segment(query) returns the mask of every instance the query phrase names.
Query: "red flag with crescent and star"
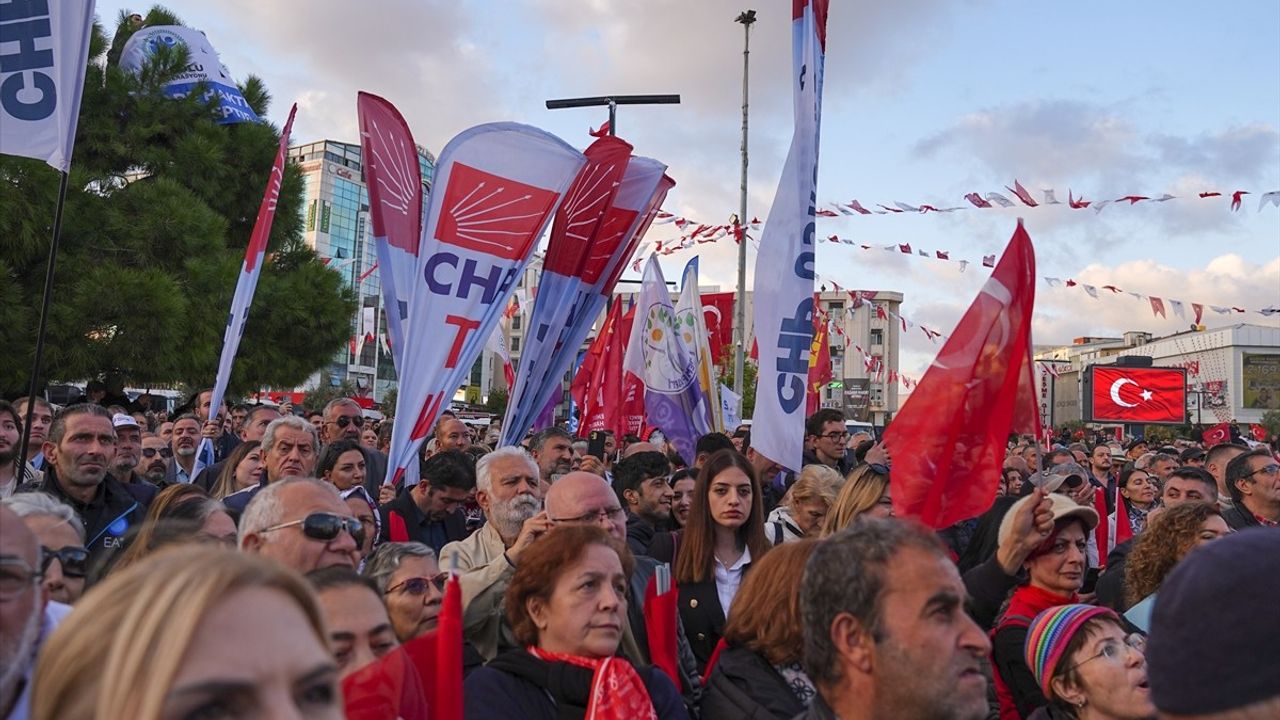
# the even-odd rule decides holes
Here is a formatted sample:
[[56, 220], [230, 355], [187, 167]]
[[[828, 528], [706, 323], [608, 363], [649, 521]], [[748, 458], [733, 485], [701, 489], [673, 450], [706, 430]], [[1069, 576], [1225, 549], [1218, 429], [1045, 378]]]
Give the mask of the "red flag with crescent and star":
[[1185, 421], [1186, 392], [1185, 387], [1185, 371], [1180, 368], [1143, 368], [1094, 366], [1091, 395], [1092, 403], [1092, 422], [1150, 423], [1181, 423]]

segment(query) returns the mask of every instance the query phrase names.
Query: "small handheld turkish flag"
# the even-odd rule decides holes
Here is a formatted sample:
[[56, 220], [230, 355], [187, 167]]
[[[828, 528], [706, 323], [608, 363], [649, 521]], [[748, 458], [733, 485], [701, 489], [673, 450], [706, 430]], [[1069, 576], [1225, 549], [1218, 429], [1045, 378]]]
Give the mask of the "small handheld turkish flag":
[[1230, 427], [1228, 423], [1221, 423], [1204, 431], [1202, 435], [1202, 442], [1207, 449], [1220, 444], [1230, 441]]
[[1250, 433], [1254, 440], [1258, 442], [1266, 442], [1268, 433], [1265, 427], [1259, 424], [1250, 424]]

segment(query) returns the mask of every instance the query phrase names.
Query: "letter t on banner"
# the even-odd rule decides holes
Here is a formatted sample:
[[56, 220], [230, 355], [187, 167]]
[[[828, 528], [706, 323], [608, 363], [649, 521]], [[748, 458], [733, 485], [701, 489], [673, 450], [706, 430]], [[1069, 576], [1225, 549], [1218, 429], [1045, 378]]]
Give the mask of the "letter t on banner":
[[758, 452], [792, 470], [799, 470], [802, 460], [808, 361], [813, 331], [816, 189], [827, 10], [827, 0], [797, 0], [793, 6], [793, 61], [794, 135], [762, 236], [755, 271], [756, 338], [760, 349], [752, 445]]

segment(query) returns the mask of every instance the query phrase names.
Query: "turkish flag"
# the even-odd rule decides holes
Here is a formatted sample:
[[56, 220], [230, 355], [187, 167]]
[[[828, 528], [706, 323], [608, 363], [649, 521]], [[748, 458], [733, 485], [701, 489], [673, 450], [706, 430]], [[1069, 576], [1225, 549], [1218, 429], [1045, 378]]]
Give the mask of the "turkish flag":
[[993, 273], [885, 433], [884, 442], [894, 456], [894, 508], [897, 516], [915, 518], [937, 530], [982, 514], [993, 501], [1010, 432], [1040, 435], [1031, 354], [1031, 323], [1035, 289], [1035, 260], [1030, 238], [1020, 222]]
[[1092, 380], [1092, 420], [1096, 422], [1151, 423], [1183, 423], [1185, 418], [1186, 395], [1184, 370], [1180, 368], [1137, 368], [1102, 366], [1094, 366]]
[[1202, 432], [1202, 442], [1206, 449], [1210, 448], [1217, 445], [1229, 442], [1231, 438], [1230, 424], [1225, 422], [1214, 426]]
[[1266, 428], [1259, 424], [1250, 424], [1250, 433], [1254, 440], [1258, 442], [1266, 442], [1268, 434]]
[[713, 363], [719, 365], [726, 352], [726, 348], [733, 344], [733, 325], [735, 293], [731, 292], [701, 294], [701, 300]]

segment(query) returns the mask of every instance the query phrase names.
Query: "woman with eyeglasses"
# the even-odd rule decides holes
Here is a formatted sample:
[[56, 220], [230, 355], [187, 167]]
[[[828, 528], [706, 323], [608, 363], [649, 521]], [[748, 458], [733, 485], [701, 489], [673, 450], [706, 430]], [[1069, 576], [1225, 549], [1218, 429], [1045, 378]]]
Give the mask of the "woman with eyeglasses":
[[210, 490], [209, 495], [218, 501], [233, 493], [261, 484], [265, 469], [260, 441], [246, 441], [235, 448], [224, 463], [222, 470]]
[[89, 592], [43, 646], [36, 669], [31, 716], [34, 720], [90, 720], [101, 718], [140, 720], [190, 720], [209, 718], [305, 717], [311, 720], [339, 720], [343, 715], [337, 668], [327, 646], [323, 621], [310, 589], [297, 574], [274, 562], [219, 547], [167, 549], [109, 578]]
[[37, 538], [41, 546], [41, 560], [43, 572], [43, 586], [51, 600], [67, 604], [75, 603], [84, 592], [88, 570], [88, 551], [85, 547], [85, 533], [82, 521], [70, 506], [45, 493], [20, 493], [3, 499], [2, 503], [19, 516]]
[[1127, 633], [1119, 618], [1110, 609], [1080, 604], [1051, 607], [1041, 612], [1029, 623], [1022, 657], [1047, 704], [1031, 713], [1030, 720], [1149, 720], [1157, 715], [1148, 684], [1144, 645], [1140, 635]]
[[[1029, 624], [1036, 615], [1051, 607], [1077, 603], [1088, 565], [1086, 554], [1089, 534], [1100, 521], [1094, 508], [1081, 506], [1065, 495], [1052, 493], [1048, 495], [1053, 519], [1053, 529], [1037, 547], [1027, 555], [1022, 564], [1025, 579], [1014, 590], [998, 617], [992, 635], [992, 664], [1001, 720], [1024, 720], [1047, 702], [1032, 674], [1023, 654]], [[1014, 520], [1025, 506], [1038, 501], [1039, 493], [1026, 497], [1011, 506], [1001, 522], [998, 537], [998, 547], [1015, 542]]]
[[764, 533], [763, 503], [755, 469], [744, 456], [729, 448], [714, 453], [700, 469], [687, 525], [682, 534], [676, 553], [674, 576], [679, 588], [678, 606], [684, 627], [700, 669], [705, 669], [721, 636], [735, 596], [752, 562], [762, 557], [770, 547]]
[[447, 574], [440, 571], [435, 552], [424, 544], [416, 542], [391, 542], [382, 544], [367, 561], [363, 573], [374, 581], [383, 597], [394, 630], [400, 641], [404, 642], [435, 629], [441, 608]]
[[1163, 510], [1151, 520], [1145, 532], [1138, 536], [1125, 564], [1125, 608], [1131, 611], [1125, 614], [1138, 626], [1145, 629], [1156, 594], [1164, 579], [1185, 556], [1195, 548], [1221, 538], [1231, 533], [1216, 503], [1198, 502], [1187, 502]]
[[1135, 536], [1146, 528], [1148, 513], [1158, 505], [1159, 488], [1154, 478], [1144, 469], [1130, 468], [1121, 472], [1118, 485], [1125, 507], [1132, 532]]
[[877, 464], [864, 464], [854, 469], [848, 476], [834, 502], [827, 513], [820, 536], [825, 537], [832, 535], [846, 528], [859, 517], [865, 514], [871, 517], [883, 518], [894, 517], [894, 512], [890, 492], [889, 467]]
[[326, 446], [317, 463], [315, 475], [333, 484], [342, 492], [357, 486], [362, 486], [366, 476], [366, 458], [365, 451], [359, 443], [353, 440], [339, 440]]
[[465, 717], [469, 720], [532, 720], [652, 718], [659, 720], [684, 720], [689, 716], [672, 680], [656, 668], [636, 665], [618, 652], [628, 618], [627, 585], [635, 562], [624, 544], [596, 525], [558, 525], [523, 551], [506, 590], [503, 607], [516, 639], [522, 647], [502, 653], [467, 678], [465, 685]]

